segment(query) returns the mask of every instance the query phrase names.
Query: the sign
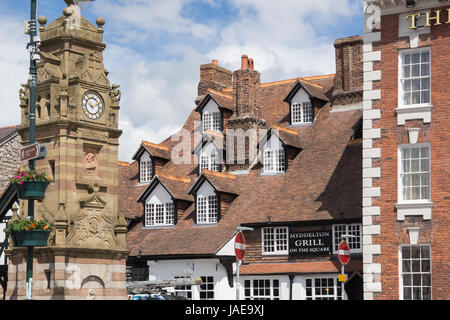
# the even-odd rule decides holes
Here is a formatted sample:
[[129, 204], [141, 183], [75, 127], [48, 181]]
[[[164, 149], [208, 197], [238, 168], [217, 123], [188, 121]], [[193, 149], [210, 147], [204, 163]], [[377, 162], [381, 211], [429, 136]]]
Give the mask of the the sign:
[[339, 274], [338, 277], [338, 281], [341, 282], [345, 282], [347, 278], [347, 275], [345, 274]]
[[426, 23], [425, 23], [424, 27], [429, 27], [433, 25], [450, 24], [450, 8], [448, 8], [447, 10], [446, 8], [447, 14], [447, 19], [443, 19], [442, 10], [431, 10], [424, 13], [415, 13], [407, 15], [406, 16], [406, 20], [410, 20], [411, 24], [410, 29], [416, 29], [419, 27], [416, 23], [421, 16], [425, 15], [426, 19]]
[[338, 248], [338, 253], [339, 261], [344, 265], [345, 265], [349, 262], [350, 258], [350, 248], [347, 242], [345, 241], [341, 241]]
[[332, 253], [332, 234], [331, 230], [323, 230], [319, 231], [301, 231], [297, 232], [293, 231], [289, 233], [289, 255], [328, 255]]
[[239, 232], [236, 234], [234, 248], [235, 246], [235, 254], [238, 260], [242, 260], [244, 256], [245, 252], [246, 246], [245, 238], [242, 232]]
[[20, 152], [21, 160], [21, 161], [25, 161], [37, 158], [38, 157], [39, 157], [40, 148], [39, 144], [35, 143], [34, 144], [27, 146], [21, 149], [21, 154]]

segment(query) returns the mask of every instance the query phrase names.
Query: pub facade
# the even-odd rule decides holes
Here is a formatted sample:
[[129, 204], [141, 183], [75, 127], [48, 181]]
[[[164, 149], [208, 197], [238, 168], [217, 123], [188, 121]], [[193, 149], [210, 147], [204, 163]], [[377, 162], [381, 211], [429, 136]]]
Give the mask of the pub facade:
[[[363, 287], [362, 262], [362, 219], [361, 215], [362, 185], [362, 54], [363, 40], [361, 35], [335, 40], [336, 73], [262, 83], [253, 60], [246, 55], [241, 56], [241, 68], [233, 72], [219, 65], [216, 60], [201, 66], [197, 97], [191, 113], [180, 131], [159, 144], [143, 141], [138, 145], [132, 162], [119, 162], [119, 188], [124, 191], [119, 196], [119, 207], [128, 222], [127, 248], [130, 252], [127, 268], [129, 281], [146, 281], [154, 284], [178, 280], [179, 284], [166, 288], [172, 293], [190, 299], [236, 300], [237, 274], [234, 240], [238, 227], [247, 227], [244, 233], [247, 243], [245, 256], [240, 266], [239, 297], [247, 300], [266, 299], [279, 300], [362, 299]], [[336, 249], [344, 234], [350, 235], [351, 261], [345, 268], [347, 280], [343, 294], [337, 276], [342, 272]]]

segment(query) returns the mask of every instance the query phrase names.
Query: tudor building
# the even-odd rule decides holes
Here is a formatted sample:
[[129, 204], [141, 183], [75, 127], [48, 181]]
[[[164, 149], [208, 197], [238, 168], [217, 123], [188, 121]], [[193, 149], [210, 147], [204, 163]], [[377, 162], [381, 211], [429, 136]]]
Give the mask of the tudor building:
[[418, 1], [366, 1], [365, 8], [364, 64], [363, 165], [363, 233], [364, 299], [449, 299], [448, 259], [449, 247], [449, 199], [448, 195], [449, 173], [449, 126], [448, 115], [450, 95], [449, 91], [450, 55], [450, 7], [448, 1], [422, 0]]
[[[241, 68], [233, 72], [218, 65], [216, 60], [200, 67], [200, 80], [196, 105], [180, 131], [159, 144], [142, 141], [135, 154], [132, 163], [119, 162], [119, 206], [128, 222], [127, 248], [130, 252], [128, 263], [128, 279], [156, 281], [184, 279], [186, 284], [174, 287], [175, 293], [191, 299], [236, 299], [236, 263], [234, 251], [234, 237], [237, 225], [252, 227], [254, 231], [245, 231], [247, 252], [240, 270], [241, 298], [250, 299], [341, 299], [339, 279], [340, 264], [337, 258], [337, 247], [344, 233], [354, 235], [350, 243], [353, 256], [346, 270], [349, 276], [345, 298], [362, 299], [362, 222], [361, 218], [362, 108], [362, 37], [356, 36], [337, 40], [335, 44], [337, 69], [335, 74], [296, 78], [262, 84], [253, 61], [244, 54], [241, 58]], [[202, 279], [202, 285], [189, 285], [196, 279]]]

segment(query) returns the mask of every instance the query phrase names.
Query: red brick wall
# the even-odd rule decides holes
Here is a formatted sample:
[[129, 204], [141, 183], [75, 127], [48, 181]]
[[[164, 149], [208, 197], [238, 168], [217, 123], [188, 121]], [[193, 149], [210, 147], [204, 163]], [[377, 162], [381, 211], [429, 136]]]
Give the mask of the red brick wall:
[[[449, 242], [450, 224], [449, 218], [450, 198], [448, 186], [450, 182], [449, 141], [450, 134], [449, 121], [450, 94], [449, 90], [450, 58], [450, 24], [443, 24], [439, 26], [432, 26], [430, 34], [420, 35], [419, 47], [431, 46], [431, 86], [432, 120], [430, 124], [424, 124], [422, 120], [410, 120], [403, 126], [397, 126], [397, 116], [395, 110], [398, 104], [398, 59], [399, 50], [409, 48], [409, 38], [398, 38], [398, 15], [382, 16], [381, 25], [382, 41], [374, 45], [374, 51], [381, 50], [381, 62], [374, 63], [374, 70], [382, 70], [382, 82], [374, 82], [374, 90], [381, 89], [381, 100], [374, 105], [373, 109], [381, 109], [381, 119], [373, 121], [373, 128], [381, 128], [381, 139], [374, 141], [373, 148], [381, 148], [381, 159], [372, 165], [381, 168], [381, 179], [373, 179], [373, 187], [381, 187], [381, 195], [379, 199], [374, 199], [373, 206], [381, 206], [381, 216], [374, 217], [373, 224], [381, 224], [381, 236], [373, 237], [373, 244], [381, 244], [381, 255], [375, 255], [373, 263], [381, 263], [382, 272], [381, 276], [382, 292], [373, 294], [375, 299], [399, 299], [399, 280], [398, 251], [399, 245], [410, 243], [406, 227], [417, 226], [421, 228], [418, 243], [432, 244], [432, 299], [449, 299]], [[397, 221], [396, 204], [398, 200], [398, 145], [408, 143], [408, 131], [410, 127], [421, 128], [418, 142], [429, 142], [431, 146], [431, 182], [432, 220], [424, 221], [422, 217], [408, 217], [403, 221]], [[442, 13], [441, 21], [448, 21], [446, 6]]]

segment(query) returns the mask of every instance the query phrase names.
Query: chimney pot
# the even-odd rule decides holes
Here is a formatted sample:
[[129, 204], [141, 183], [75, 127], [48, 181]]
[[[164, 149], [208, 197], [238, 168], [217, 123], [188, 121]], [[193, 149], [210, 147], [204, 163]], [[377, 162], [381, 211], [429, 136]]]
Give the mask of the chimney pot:
[[245, 54], [243, 54], [241, 58], [241, 69], [248, 69], [249, 67], [249, 59], [247, 55]]
[[212, 64], [217, 65], [218, 65], [218, 60], [212, 60]]
[[249, 68], [253, 70], [254, 70], [254, 63], [253, 58], [249, 58]]

